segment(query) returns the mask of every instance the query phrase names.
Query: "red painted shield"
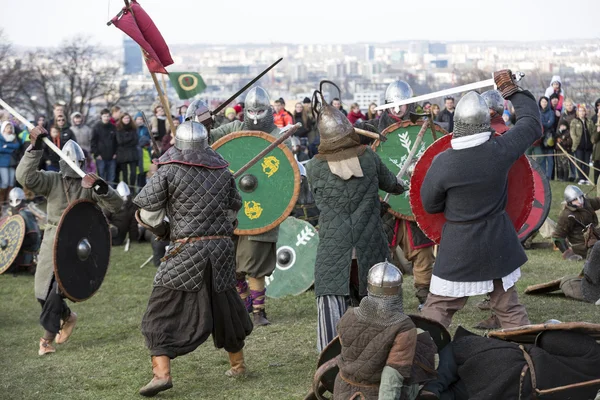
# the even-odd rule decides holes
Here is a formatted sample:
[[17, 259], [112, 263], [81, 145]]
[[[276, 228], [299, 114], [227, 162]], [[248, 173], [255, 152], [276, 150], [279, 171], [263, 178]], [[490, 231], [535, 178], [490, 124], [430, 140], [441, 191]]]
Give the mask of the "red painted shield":
[[[417, 163], [411, 178], [409, 195], [411, 207], [417, 223], [424, 233], [434, 242], [439, 243], [441, 238], [443, 225], [446, 221], [444, 213], [430, 214], [425, 211], [421, 200], [420, 193], [425, 176], [430, 167], [434, 157], [444, 151], [451, 148], [452, 135], [446, 135], [430, 145]], [[534, 180], [531, 166], [526, 156], [521, 156], [509, 171], [508, 184], [508, 198], [506, 211], [518, 232], [525, 223], [532, 209], [534, 198]]]
[[518, 232], [519, 241], [523, 242], [541, 227], [546, 219], [550, 211], [552, 196], [550, 184], [545, 173], [537, 162], [533, 158], [528, 158], [532, 169], [534, 181], [534, 200], [532, 209], [525, 223]]

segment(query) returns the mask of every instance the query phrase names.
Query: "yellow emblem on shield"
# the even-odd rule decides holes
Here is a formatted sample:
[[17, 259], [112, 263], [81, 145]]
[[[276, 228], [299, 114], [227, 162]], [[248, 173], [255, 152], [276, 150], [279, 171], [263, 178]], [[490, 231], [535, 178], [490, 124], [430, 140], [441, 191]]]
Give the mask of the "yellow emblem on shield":
[[253, 220], [258, 218], [261, 216], [263, 209], [260, 205], [260, 203], [253, 201], [244, 201], [244, 210], [245, 214], [249, 219]]
[[264, 158], [262, 164], [261, 164], [263, 171], [267, 176], [269, 178], [278, 171], [280, 163], [280, 161], [274, 156], [269, 156]]

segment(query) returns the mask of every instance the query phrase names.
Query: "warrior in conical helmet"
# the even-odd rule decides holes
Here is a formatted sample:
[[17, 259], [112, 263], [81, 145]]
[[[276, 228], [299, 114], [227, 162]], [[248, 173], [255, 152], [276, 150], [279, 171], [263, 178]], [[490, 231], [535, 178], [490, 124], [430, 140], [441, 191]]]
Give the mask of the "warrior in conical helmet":
[[169, 360], [193, 351], [212, 335], [215, 346], [228, 351], [231, 367], [225, 375], [236, 376], [246, 373], [243, 350], [245, 337], [252, 332], [252, 324], [244, 306], [236, 291], [234, 245], [232, 238], [237, 212], [241, 207], [241, 199], [226, 161], [208, 145], [208, 132], [203, 124], [193, 121], [186, 121], [176, 130], [175, 145], [158, 159], [159, 168], [133, 202], [142, 209], [137, 215], [139, 222], [161, 239], [169, 238], [173, 246], [162, 260], [154, 280], [154, 285], [142, 323], [142, 330], [152, 358], [153, 379], [139, 391], [141, 395], [149, 397], [173, 387]]
[[[80, 199], [92, 200], [104, 208], [115, 212], [119, 210], [122, 204], [122, 200], [117, 192], [95, 174], [88, 174], [82, 179], [63, 159], [59, 160], [60, 172], [38, 171], [37, 169], [44, 152], [41, 139], [48, 133], [42, 128], [38, 126], [30, 131], [31, 144], [20, 161], [16, 171], [16, 178], [19, 183], [35, 193], [46, 197], [48, 222], [41, 245], [35, 276], [35, 294], [42, 307], [40, 322], [45, 332], [39, 343], [39, 356], [56, 352], [53, 342], [61, 344], [67, 341], [72, 333], [77, 320], [77, 315], [69, 309], [58, 287], [54, 274], [54, 242], [58, 224], [63, 213], [70, 204]], [[84, 152], [75, 141], [69, 140], [61, 150], [74, 162], [82, 168], [85, 162]]]
[[434, 267], [429, 296], [422, 311], [422, 315], [448, 326], [454, 313], [463, 308], [470, 296], [490, 293], [490, 305], [503, 329], [530, 324], [524, 305], [520, 305], [515, 285], [520, 276], [520, 267], [528, 260], [505, 208], [507, 203], [508, 172], [533, 142], [541, 137], [540, 117], [535, 98], [529, 92], [518, 87], [510, 70], [503, 70], [493, 74], [501, 95], [513, 103], [518, 118], [514, 127], [501, 136], [493, 136], [491, 131], [489, 107], [481, 96], [475, 92], [469, 92], [457, 104], [454, 119], [454, 129], [451, 148], [437, 155], [426, 174], [421, 190], [422, 201], [426, 211], [432, 214], [444, 212], [446, 221]]
[[381, 218], [381, 207], [378, 193], [380, 189], [392, 194], [402, 194], [406, 188], [383, 163], [377, 154], [365, 145], [361, 145], [358, 135], [346, 117], [338, 110], [325, 101], [321, 90], [317, 90], [313, 96], [313, 111], [318, 113], [317, 124], [321, 139], [318, 154], [306, 164], [307, 176], [313, 192], [316, 205], [320, 211], [319, 224], [319, 243], [315, 268], [315, 291], [318, 307], [318, 348], [320, 352], [336, 335], [336, 325], [351, 303], [356, 305], [367, 293], [367, 274], [371, 266], [388, 258], [389, 250]]

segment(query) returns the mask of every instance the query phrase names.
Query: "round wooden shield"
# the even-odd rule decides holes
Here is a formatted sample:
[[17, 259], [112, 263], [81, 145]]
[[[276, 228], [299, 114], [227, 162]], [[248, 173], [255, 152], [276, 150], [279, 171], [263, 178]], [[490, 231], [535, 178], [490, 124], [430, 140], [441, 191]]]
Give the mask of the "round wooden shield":
[[549, 180], [539, 164], [533, 159], [528, 157], [532, 169], [534, 181], [534, 199], [531, 211], [526, 221], [519, 231], [518, 236], [522, 243], [526, 240], [543, 225], [550, 211], [552, 196]]
[[[235, 235], [256, 235], [264, 233], [274, 228], [283, 222], [290, 214], [294, 208], [299, 194], [301, 179], [296, 160], [285, 144], [280, 144], [235, 180], [243, 201], [241, 209], [238, 213], [238, 224]], [[271, 135], [257, 131], [242, 131], [229, 134], [216, 141], [212, 146], [222, 157], [230, 163], [229, 169], [234, 173], [277, 139]]]
[[100, 287], [106, 274], [109, 265], [111, 246], [111, 236], [107, 220], [100, 208], [93, 202], [85, 199], [81, 199], [70, 204], [64, 212], [56, 230], [54, 245], [54, 273], [58, 284], [64, 296], [75, 302], [83, 301], [93, 296]]
[[[444, 213], [430, 214], [425, 211], [422, 203], [420, 193], [423, 182], [435, 156], [446, 150], [451, 148], [452, 135], [448, 135], [439, 139], [428, 148], [417, 163], [411, 178], [409, 194], [410, 202], [417, 223], [423, 232], [434, 242], [439, 244], [443, 227], [446, 221]], [[509, 172], [508, 181], [508, 199], [506, 207], [506, 211], [518, 232], [525, 223], [531, 211], [534, 199], [534, 183], [532, 170], [527, 156], [521, 156], [514, 164]]]
[[17, 214], [3, 219], [0, 228], [0, 274], [4, 273], [10, 267], [17, 257], [22, 246], [26, 230], [24, 218]]
[[288, 217], [279, 227], [279, 235], [277, 243], [277, 262], [276, 267], [272, 275], [266, 278], [267, 296], [271, 298], [278, 298], [290, 295], [294, 296], [303, 293], [313, 285], [317, 250], [319, 239], [318, 232], [309, 222], [292, 217]]
[[[414, 142], [423, 124], [429, 122], [425, 121], [417, 121], [415, 124], [408, 120], [395, 123], [384, 130], [381, 134], [388, 139], [384, 142], [376, 141], [372, 146], [388, 169], [397, 175], [408, 157]], [[389, 212], [398, 218], [408, 219], [414, 221], [414, 217], [411, 209], [408, 191], [400, 195], [390, 197], [388, 203], [390, 206]], [[429, 128], [423, 137], [420, 147], [412, 163], [417, 161], [423, 154], [428, 147], [438, 138], [448, 133], [445, 130], [435, 124], [435, 133]], [[380, 191], [380, 197], [384, 198], [386, 194], [384, 191]]]

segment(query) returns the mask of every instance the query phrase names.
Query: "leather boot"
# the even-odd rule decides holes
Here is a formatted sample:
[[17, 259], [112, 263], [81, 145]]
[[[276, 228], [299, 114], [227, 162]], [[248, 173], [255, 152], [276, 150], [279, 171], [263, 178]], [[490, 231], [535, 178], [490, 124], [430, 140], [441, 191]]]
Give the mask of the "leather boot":
[[56, 344], [63, 344], [68, 340], [72, 333], [76, 324], [77, 320], [77, 313], [71, 312], [70, 316], [62, 324], [61, 330], [60, 330], [55, 339]]
[[416, 296], [418, 300], [420, 305], [424, 304], [426, 302], [429, 292], [429, 286], [418, 286], [420, 287], [416, 287], [415, 296]]
[[243, 350], [236, 353], [232, 353], [228, 352], [231, 368], [224, 374], [229, 377], [235, 377], [242, 376], [246, 374], [246, 366], [244, 361], [244, 357]]
[[477, 304], [477, 308], [483, 311], [491, 310], [490, 301], [490, 299], [489, 294], [488, 296]]
[[51, 345], [52, 340], [47, 339], [43, 338], [40, 338], [39, 348], [38, 355], [42, 356], [50, 353], [54, 353], [56, 351], [52, 344]]
[[477, 329], [492, 330], [501, 328], [501, 325], [496, 315], [492, 314], [489, 318], [478, 323], [475, 327]]
[[251, 295], [252, 299], [253, 317], [253, 322], [254, 326], [262, 326], [271, 325], [267, 318], [265, 308], [266, 290], [258, 291], [250, 290]]
[[167, 356], [152, 356], [152, 363], [153, 379], [146, 385], [139, 390], [139, 394], [146, 397], [152, 397], [159, 393], [159, 392], [167, 390], [173, 387], [170, 371], [170, 358]]

